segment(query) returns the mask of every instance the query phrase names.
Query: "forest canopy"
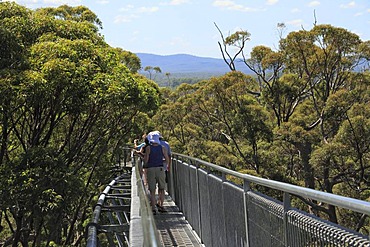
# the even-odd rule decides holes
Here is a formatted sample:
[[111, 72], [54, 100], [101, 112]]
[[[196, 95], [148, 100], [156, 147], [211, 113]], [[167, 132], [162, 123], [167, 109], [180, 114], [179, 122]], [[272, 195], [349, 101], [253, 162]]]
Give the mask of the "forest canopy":
[[[313, 189], [368, 201], [370, 201], [370, 102], [369, 41], [361, 41], [359, 36], [345, 29], [328, 25], [316, 25], [310, 30], [302, 30], [290, 33], [281, 39], [277, 51], [262, 45], [254, 47], [248, 56], [245, 50], [245, 44], [249, 39], [249, 33], [243, 30], [224, 38], [222, 34], [219, 48], [231, 73], [194, 84], [182, 84], [170, 93], [166, 94], [167, 98], [154, 118], [155, 122], [177, 152], [193, 156], [241, 172], [307, 187]], [[297, 201], [295, 206], [308, 208], [309, 211], [329, 220], [369, 234], [370, 221], [367, 215], [354, 214], [344, 215], [343, 211], [332, 206], [306, 200], [303, 205]], [[240, 60], [254, 72], [254, 76], [245, 75], [235, 70], [234, 62]]]
[[98, 193], [112, 175], [109, 171], [122, 149], [131, 138], [130, 133], [137, 128], [137, 124], [153, 115], [160, 105], [160, 94], [158, 86], [153, 82], [136, 73], [140, 66], [140, 61], [133, 53], [117, 48], [110, 47], [99, 33], [102, 23], [94, 13], [82, 6], [77, 7], [61, 6], [57, 8], [45, 8], [30, 10], [14, 3], [4, 2], [0, 4], [0, 130], [1, 134], [0, 159], [0, 245], [17, 245], [47, 246], [54, 245], [75, 246], [80, 245]]
[[[109, 46], [100, 33], [103, 24], [94, 13], [84, 6], [72, 7], [64, 5], [57, 8], [28, 9], [14, 3], [4, 2], [0, 4], [0, 136], [0, 245], [45, 246], [79, 246], [84, 244], [84, 232], [98, 194], [111, 177], [110, 169], [126, 145], [133, 139], [156, 127], [169, 142], [174, 152], [187, 154], [240, 172], [368, 201], [370, 197], [370, 77], [369, 71], [370, 41], [363, 41], [355, 34], [345, 29], [328, 25], [315, 25], [312, 29], [292, 32], [281, 39], [277, 50], [264, 46], [255, 46], [249, 54], [244, 50], [251, 34], [244, 30], [226, 37], [222, 36], [218, 47], [230, 69], [229, 73], [190, 84], [171, 85], [168, 74], [168, 88], [159, 88], [155, 82], [137, 73], [141, 68], [140, 59], [131, 52]], [[345, 212], [341, 209], [311, 201], [294, 200], [294, 206], [307, 209], [319, 216], [369, 235], [370, 219], [365, 215]], [[235, 59], [239, 59], [254, 72], [253, 77], [234, 70]]]

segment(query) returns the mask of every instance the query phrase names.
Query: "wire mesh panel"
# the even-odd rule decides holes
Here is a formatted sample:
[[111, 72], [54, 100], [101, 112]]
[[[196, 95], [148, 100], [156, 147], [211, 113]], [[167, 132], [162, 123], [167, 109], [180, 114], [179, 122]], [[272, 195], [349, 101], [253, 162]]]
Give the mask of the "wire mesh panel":
[[[363, 246], [370, 247], [370, 242], [367, 237], [353, 231], [344, 228], [340, 226], [307, 213], [296, 209], [291, 209], [286, 212], [287, 217], [286, 226], [286, 231], [285, 233], [284, 212], [282, 203], [271, 198], [265, 195], [250, 191], [248, 194], [248, 217], [250, 246], [269, 246], [274, 247], [279, 246], [302, 247], [314, 247], [312, 246], [329, 247]], [[286, 233], [287, 244], [283, 239]]]
[[202, 240], [202, 241], [205, 245], [206, 246], [212, 246], [211, 220], [210, 217], [211, 217], [209, 204], [211, 203], [209, 195], [208, 178], [208, 174], [205, 170], [199, 169], [198, 174], [199, 187], [200, 209], [200, 218], [201, 222], [200, 225], [200, 233], [198, 233], [198, 234]]
[[341, 227], [328, 221], [318, 218], [314, 216], [298, 210], [289, 210], [287, 215], [288, 223], [288, 230], [289, 236], [288, 240], [289, 246], [305, 247], [306, 246], [366, 246], [370, 246], [370, 241], [366, 237], [355, 232]]
[[181, 192], [181, 186], [180, 173], [180, 169], [182, 169], [182, 161], [180, 160], [173, 160], [172, 162], [171, 169], [170, 178], [172, 174], [172, 179], [169, 180], [172, 181], [173, 191], [169, 191], [169, 192], [176, 203], [176, 204], [181, 210], [182, 206], [181, 199], [182, 199]]
[[228, 182], [223, 182], [223, 194], [225, 214], [224, 218], [225, 218], [226, 243], [226, 246], [247, 246], [246, 239], [245, 214], [244, 210], [244, 198], [243, 200], [244, 193], [243, 189], [233, 184]]
[[191, 205], [191, 209], [190, 216], [188, 220], [188, 221], [196, 232], [199, 232], [200, 217], [199, 210], [199, 194], [198, 187], [197, 172], [197, 168], [194, 166], [190, 165], [189, 169], [190, 173], [190, 188], [189, 188], [191, 195], [190, 199]]
[[208, 176], [209, 198], [211, 201], [209, 206], [211, 223], [212, 241], [212, 245], [210, 246], [217, 247], [223, 247], [227, 246], [226, 243], [225, 221], [223, 204], [222, 181], [219, 177], [210, 174]]
[[[180, 187], [176, 202], [183, 206], [183, 213], [196, 224], [199, 219], [199, 229], [195, 228], [205, 246], [221, 246], [276, 247], [347, 246], [359, 246], [370, 247], [369, 237], [309, 214], [290, 207], [290, 196], [294, 195], [323, 202], [331, 205], [348, 209], [366, 215], [370, 215], [370, 204], [367, 202], [284, 183], [243, 174], [188, 156], [180, 155], [186, 157], [186, 162], [193, 161], [204, 167], [208, 167], [222, 175], [221, 177], [214, 174], [210, 171], [198, 167], [190, 166], [183, 162], [177, 162], [176, 185]], [[282, 192], [284, 197], [284, 203], [256, 191], [251, 190], [250, 183], [255, 183]], [[244, 187], [237, 186], [226, 179], [227, 174], [244, 179]], [[188, 205], [190, 201], [199, 205]], [[182, 190], [192, 190], [190, 194]], [[199, 217], [195, 214], [199, 211]]]
[[248, 236], [249, 236], [250, 246], [257, 247], [255, 246], [274, 247], [284, 246], [284, 230], [283, 211], [283, 207], [281, 203], [276, 201], [261, 194], [249, 191], [247, 194], [248, 198], [248, 227], [249, 231]]
[[178, 182], [179, 194], [180, 198], [178, 206], [184, 214], [184, 215], [188, 215], [191, 201], [190, 203], [189, 199], [190, 197], [189, 186], [190, 182], [189, 181], [189, 173], [188, 164], [182, 163], [178, 167], [177, 173]]

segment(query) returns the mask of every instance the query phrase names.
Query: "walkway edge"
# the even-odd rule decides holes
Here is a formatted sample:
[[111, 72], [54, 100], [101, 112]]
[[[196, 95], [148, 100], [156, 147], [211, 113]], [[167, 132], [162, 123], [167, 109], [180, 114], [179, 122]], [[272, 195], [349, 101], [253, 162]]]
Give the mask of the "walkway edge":
[[137, 183], [136, 172], [135, 167], [132, 167], [131, 188], [131, 202], [130, 223], [130, 231], [129, 236], [130, 242], [130, 246], [135, 247], [142, 247], [143, 245], [143, 239], [144, 239], [142, 226], [140, 212], [140, 201], [138, 193]]

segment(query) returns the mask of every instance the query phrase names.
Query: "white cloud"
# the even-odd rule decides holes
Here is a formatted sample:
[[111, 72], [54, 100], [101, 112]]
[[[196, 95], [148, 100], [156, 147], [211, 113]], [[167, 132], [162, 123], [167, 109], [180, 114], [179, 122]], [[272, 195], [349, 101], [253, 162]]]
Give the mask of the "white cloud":
[[217, 0], [213, 2], [213, 6], [220, 7], [230, 7], [236, 4], [232, 1], [226, 0], [223, 1], [221, 0]]
[[62, 5], [64, 4], [74, 6], [72, 5], [77, 5], [81, 4], [81, 0], [45, 0], [41, 1], [45, 4], [50, 5], [58, 5], [56, 6]]
[[135, 8], [135, 6], [133, 5], [127, 5], [119, 10], [122, 12], [139, 13], [150, 13], [157, 12], [159, 9], [160, 8], [155, 6], [151, 7], [141, 7]]
[[133, 5], [126, 5], [126, 6], [118, 10], [121, 12], [124, 12], [128, 14], [122, 15], [117, 15], [115, 18], [114, 23], [126, 23], [131, 22], [135, 19], [139, 18], [142, 14], [157, 12], [159, 9], [159, 8], [154, 6], [152, 7], [141, 7], [135, 8], [135, 6]]
[[273, 5], [277, 3], [278, 3], [279, 0], [267, 0], [266, 4], [269, 5]]
[[168, 4], [171, 5], [179, 5], [191, 2], [188, 0], [173, 0]]
[[126, 5], [126, 6], [119, 9], [119, 11], [125, 12], [129, 11], [133, 11], [131, 10], [134, 9], [134, 6], [132, 5]]
[[295, 27], [299, 27], [302, 26], [303, 22], [303, 20], [301, 19], [295, 19], [297, 20], [293, 20], [285, 22], [285, 24], [288, 24]]
[[125, 23], [132, 22], [133, 20], [138, 18], [138, 16], [134, 14], [130, 14], [132, 15], [119, 15], [115, 16], [114, 21], [114, 23]]
[[238, 11], [249, 12], [259, 11], [259, 9], [247, 7], [239, 4], [236, 4], [235, 2], [228, 0], [217, 0], [213, 2], [213, 6], [223, 8], [230, 10], [234, 10]]
[[291, 13], [297, 13], [301, 12], [301, 10], [297, 8], [293, 8], [292, 10], [291, 8]]
[[310, 7], [314, 7], [320, 5], [320, 2], [318, 1], [312, 1], [307, 5]]
[[109, 4], [109, 1], [107, 0], [97, 0], [97, 3], [99, 4], [106, 5], [104, 4]]
[[352, 8], [356, 6], [356, 3], [353, 1], [347, 4], [342, 4], [341, 3], [340, 8]]
[[160, 9], [157, 7], [141, 7], [137, 9], [137, 13], [151, 13], [156, 12]]
[[162, 6], [175, 5], [180, 5], [188, 3], [192, 3], [191, 2], [190, 0], [170, 0], [170, 2], [162, 2], [158, 4]]

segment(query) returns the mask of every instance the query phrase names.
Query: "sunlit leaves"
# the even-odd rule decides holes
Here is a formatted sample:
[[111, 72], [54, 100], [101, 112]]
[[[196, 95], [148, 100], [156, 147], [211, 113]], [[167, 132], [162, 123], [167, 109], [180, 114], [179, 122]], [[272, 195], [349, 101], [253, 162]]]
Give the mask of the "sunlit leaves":
[[228, 45], [232, 45], [241, 48], [239, 47], [243, 47], [246, 41], [250, 40], [250, 33], [246, 31], [242, 30], [243, 31], [237, 31], [234, 33], [226, 37], [224, 43]]
[[64, 21], [68, 21], [69, 20], [77, 22], [88, 22], [97, 25], [97, 27], [102, 28], [102, 24], [98, 17], [90, 10], [87, 7], [83, 6], [72, 7], [67, 5], [63, 5], [56, 8], [44, 8], [37, 10], [44, 15], [47, 15], [52, 16], [56, 19], [60, 19]]
[[[144, 77], [134, 73], [140, 64], [136, 56], [108, 46], [97, 31], [101, 24], [94, 13], [84, 7], [74, 7], [62, 6], [56, 9], [50, 8], [31, 11], [14, 4], [2, 3], [0, 7], [1, 24], [0, 33], [5, 45], [1, 47], [0, 90], [3, 96], [0, 101], [1, 140], [0, 151], [0, 190], [7, 193], [0, 193], [1, 209], [13, 218], [8, 222], [8, 226], [18, 232], [27, 227], [38, 236], [52, 232], [48, 239], [52, 239], [60, 245], [70, 245], [79, 233], [74, 226], [85, 221], [87, 215], [80, 211], [88, 207], [97, 186], [106, 181], [117, 149], [121, 148], [127, 140], [136, 115], [148, 120], [148, 115], [152, 116], [159, 107], [160, 97], [158, 86]], [[28, 236], [15, 233], [14, 243], [27, 242]], [[68, 221], [69, 228], [62, 233], [61, 225]], [[14, 222], [15, 217], [22, 219]], [[32, 222], [38, 222], [36, 227]]]

